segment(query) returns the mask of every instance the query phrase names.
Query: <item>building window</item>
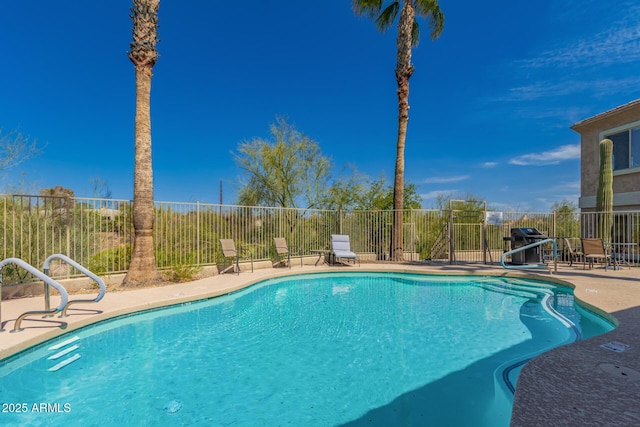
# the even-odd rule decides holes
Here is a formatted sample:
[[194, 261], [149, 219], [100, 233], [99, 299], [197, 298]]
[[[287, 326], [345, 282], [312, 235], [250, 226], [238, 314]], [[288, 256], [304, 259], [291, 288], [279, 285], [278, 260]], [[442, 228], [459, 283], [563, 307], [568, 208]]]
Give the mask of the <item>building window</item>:
[[640, 167], [640, 127], [625, 129], [627, 130], [604, 136], [613, 141], [613, 170], [629, 169], [630, 168]]

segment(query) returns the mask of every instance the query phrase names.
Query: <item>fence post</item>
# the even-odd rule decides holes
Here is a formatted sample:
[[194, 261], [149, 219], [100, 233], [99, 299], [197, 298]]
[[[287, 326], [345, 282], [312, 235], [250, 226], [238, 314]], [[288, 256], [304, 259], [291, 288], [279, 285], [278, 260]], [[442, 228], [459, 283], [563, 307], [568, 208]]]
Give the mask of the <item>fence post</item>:
[[[71, 238], [70, 234], [71, 222], [69, 220], [65, 222], [66, 234], [66, 250], [65, 254], [68, 256], [76, 256], [76, 254], [71, 255]], [[67, 274], [69, 275], [71, 270], [72, 269], [67, 269]], [[45, 257], [48, 256], [45, 252]], [[74, 204], [76, 203], [74, 199]], [[87, 261], [88, 259], [90, 257], [87, 257]]]
[[[485, 201], [482, 221], [481, 236], [481, 243], [483, 254], [483, 263], [487, 265], [487, 251], [491, 249], [488, 247], [487, 234], [487, 226], [486, 222], [487, 214], [487, 210], [486, 201]], [[490, 257], [491, 259], [491, 254]]]
[[196, 248], [197, 254], [196, 261], [197, 265], [200, 265], [201, 254], [200, 253], [200, 243], [201, 239], [200, 232], [200, 206], [199, 201], [196, 201]]
[[449, 225], [448, 229], [449, 245], [449, 264], [453, 264], [455, 257], [454, 253], [455, 249], [454, 242], [454, 218], [452, 206], [450, 200], [449, 217]]

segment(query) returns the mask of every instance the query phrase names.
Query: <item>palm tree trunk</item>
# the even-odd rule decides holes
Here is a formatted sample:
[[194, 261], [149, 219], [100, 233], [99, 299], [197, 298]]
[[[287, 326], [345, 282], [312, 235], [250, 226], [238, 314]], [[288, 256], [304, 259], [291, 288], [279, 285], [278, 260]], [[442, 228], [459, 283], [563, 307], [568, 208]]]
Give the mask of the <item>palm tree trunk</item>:
[[135, 66], [136, 80], [135, 147], [134, 185], [133, 222], [135, 232], [133, 249], [131, 261], [127, 274], [123, 282], [124, 286], [141, 286], [159, 281], [159, 276], [155, 260], [153, 232], [154, 218], [153, 182], [151, 146], [150, 94], [151, 90], [152, 67], [148, 65]]
[[403, 261], [403, 228], [404, 184], [404, 154], [409, 113], [409, 80], [414, 70], [411, 64], [412, 31], [415, 13], [412, 0], [405, 0], [398, 24], [396, 77], [398, 86], [398, 128], [393, 202], [394, 208], [392, 234], [391, 260], [396, 261]]

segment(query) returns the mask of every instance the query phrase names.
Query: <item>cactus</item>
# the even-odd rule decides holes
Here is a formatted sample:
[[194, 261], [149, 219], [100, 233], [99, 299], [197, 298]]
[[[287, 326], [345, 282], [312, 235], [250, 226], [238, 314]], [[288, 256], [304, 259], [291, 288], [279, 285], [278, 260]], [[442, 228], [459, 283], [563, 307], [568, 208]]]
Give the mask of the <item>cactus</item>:
[[597, 235], [606, 242], [610, 242], [612, 236], [613, 202], [613, 181], [612, 160], [613, 144], [610, 139], [603, 139], [600, 143], [600, 170], [598, 186], [598, 190], [596, 198], [596, 209], [598, 217], [598, 226]]

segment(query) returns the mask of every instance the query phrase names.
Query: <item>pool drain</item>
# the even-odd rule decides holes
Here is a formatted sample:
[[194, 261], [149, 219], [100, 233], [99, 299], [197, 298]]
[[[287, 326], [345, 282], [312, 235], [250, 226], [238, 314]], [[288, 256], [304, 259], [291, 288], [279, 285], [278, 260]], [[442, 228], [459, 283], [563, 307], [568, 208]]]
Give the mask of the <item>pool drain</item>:
[[599, 368], [606, 373], [611, 375], [623, 381], [628, 382], [635, 382], [640, 380], [640, 372], [632, 369], [615, 364], [609, 363], [599, 363]]
[[182, 402], [181, 402], [177, 400], [173, 400], [169, 402], [164, 406], [163, 411], [166, 413], [172, 414], [176, 413], [182, 409]]

